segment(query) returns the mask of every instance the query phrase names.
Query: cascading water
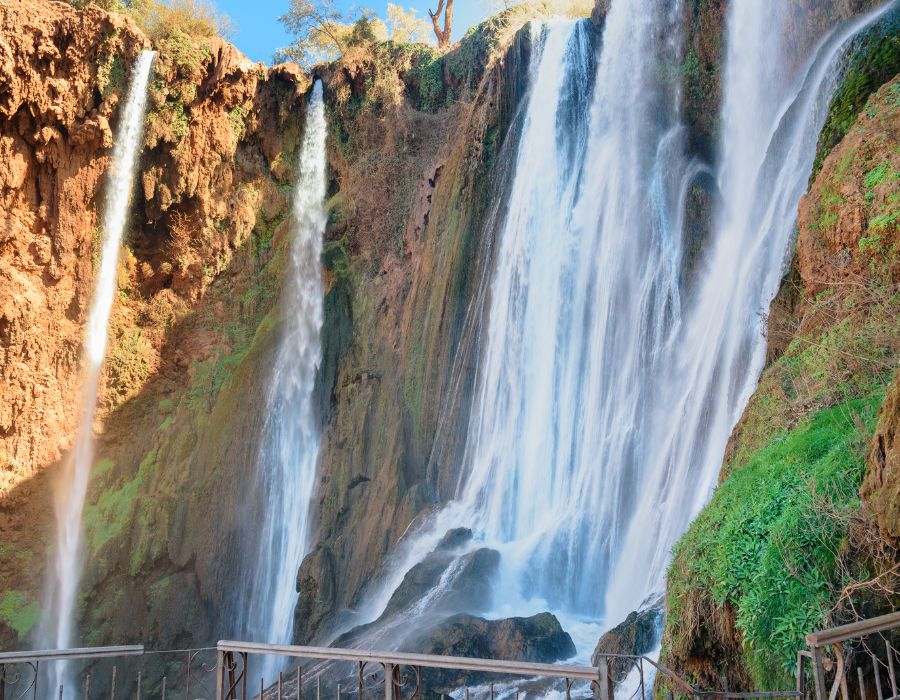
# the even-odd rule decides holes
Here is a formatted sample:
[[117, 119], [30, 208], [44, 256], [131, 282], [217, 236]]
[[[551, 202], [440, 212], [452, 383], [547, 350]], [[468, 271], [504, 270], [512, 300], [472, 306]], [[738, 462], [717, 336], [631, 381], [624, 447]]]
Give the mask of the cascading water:
[[[313, 397], [315, 378], [321, 359], [320, 333], [323, 321], [323, 287], [320, 261], [326, 218], [324, 203], [326, 192], [326, 125], [322, 82], [316, 80], [308, 105], [305, 132], [299, 156], [299, 173], [294, 202], [295, 232], [291, 247], [291, 270], [282, 304], [285, 331], [279, 347], [271, 379], [258, 463], [262, 522], [253, 524], [259, 538], [253, 543], [259, 558], [242, 590], [237, 633], [255, 642], [290, 643], [296, 599], [295, 578], [309, 538], [308, 513], [313, 494], [320, 437]], [[264, 671], [263, 676], [271, 677], [273, 662]]]
[[[101, 370], [107, 350], [108, 321], [116, 291], [118, 256], [126, 220], [141, 138], [147, 99], [147, 89], [155, 53], [143, 50], [137, 60], [116, 136], [102, 225], [104, 235], [93, 297], [88, 315], [84, 344], [80, 400], [80, 417], [75, 442], [56, 492], [57, 543], [53, 555], [52, 577], [48, 580], [44, 618], [38, 642], [42, 647], [61, 649], [70, 647], [74, 641], [74, 607], [81, 573], [82, 545], [81, 519], [93, 455], [93, 427]], [[51, 688], [55, 690], [64, 681], [66, 668], [59, 662]]]
[[[730, 6], [721, 167], [717, 174], [722, 203], [699, 261], [690, 261], [683, 246], [685, 199], [690, 188], [715, 175], [686, 155], [686, 128], [679, 124], [680, 4], [648, 0], [614, 0], [607, 16], [592, 98], [587, 70], [591, 53], [579, 51], [581, 24], [551, 23], [535, 51], [528, 101], [505, 223], [499, 234], [488, 317], [458, 496], [401, 547], [393, 576], [382, 586], [361, 616], [375, 618], [407, 570], [426, 555], [450, 527], [470, 526], [482, 544], [502, 554], [494, 615], [522, 614], [550, 609], [558, 614], [588, 655], [601, 628], [612, 626], [660, 592], [671, 547], [712, 493], [729, 435], [756, 383], [765, 358], [764, 316], [781, 280], [817, 140], [837, 78], [840, 55], [850, 37], [873, 20], [880, 10], [840, 27], [820, 45], [800, 75], [786, 75], [777, 57], [803, 66], [805, 56], [792, 56], [779, 0], [735, 0]], [[431, 594], [417, 603], [416, 615], [436, 597]], [[692, 284], [681, 282], [688, 263], [692, 269]]]
[[781, 0], [736, 0], [730, 4], [722, 128], [722, 157], [717, 178], [722, 200], [710, 253], [703, 262], [699, 287], [670, 343], [673, 352], [667, 371], [668, 398], [652, 432], [654, 449], [641, 480], [641, 497], [629, 523], [606, 600], [607, 611], [620, 619], [641, 602], [640, 596], [661, 588], [671, 547], [709, 497], [722, 463], [727, 441], [755, 387], [764, 364], [766, 346], [764, 321], [789, 261], [799, 201], [807, 188], [819, 135], [841, 73], [842, 58], [852, 38], [888, 10], [888, 5], [847, 23], [830, 33], [815, 49], [799, 76], [789, 74], [775, 57], [803, 66], [805, 58], [786, 34], [787, 9]]

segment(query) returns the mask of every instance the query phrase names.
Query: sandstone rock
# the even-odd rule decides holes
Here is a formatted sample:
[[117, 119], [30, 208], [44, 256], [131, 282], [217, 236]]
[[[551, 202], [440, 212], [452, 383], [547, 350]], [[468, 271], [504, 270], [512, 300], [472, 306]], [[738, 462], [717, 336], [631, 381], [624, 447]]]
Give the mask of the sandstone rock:
[[888, 389], [887, 394], [880, 410], [876, 431], [870, 443], [866, 461], [866, 471], [861, 493], [863, 499], [874, 516], [882, 536], [886, 541], [896, 547], [900, 546], [900, 378], [895, 377]]

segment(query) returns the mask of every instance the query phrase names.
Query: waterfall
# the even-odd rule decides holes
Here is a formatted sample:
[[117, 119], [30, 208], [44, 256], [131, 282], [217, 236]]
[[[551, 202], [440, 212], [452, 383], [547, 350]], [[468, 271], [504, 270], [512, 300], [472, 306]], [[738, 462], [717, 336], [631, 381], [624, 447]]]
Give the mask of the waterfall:
[[[671, 358], [666, 370], [667, 401], [651, 439], [654, 447], [642, 480], [641, 496], [629, 523], [618, 560], [613, 565], [611, 589], [605, 602], [615, 624], [654, 590], [661, 591], [671, 548], [706, 502], [716, 482], [729, 436], [754, 390], [766, 359], [765, 319], [790, 260], [800, 198], [806, 192], [818, 141], [831, 98], [839, 83], [845, 53], [853, 37], [887, 11], [890, 4], [844, 24], [827, 35], [805, 62], [785, 30], [787, 9], [781, 0], [736, 0], [730, 4], [722, 118], [721, 159], [717, 175], [722, 203], [716, 219], [711, 249], [702, 266], [699, 288], [673, 337]], [[778, 58], [804, 66], [799, 76], [788, 75]]]
[[[661, 594], [671, 548], [712, 494], [729, 436], [754, 389], [763, 366], [766, 345], [764, 319], [788, 262], [799, 202], [808, 181], [816, 145], [849, 39], [883, 12], [883, 8], [838, 27], [807, 58], [788, 37], [782, 0], [736, 0], [730, 3], [719, 167], [715, 171], [687, 155], [687, 128], [680, 123], [681, 3], [656, 0], [614, 0], [607, 17], [594, 79], [584, 23], [553, 22], [543, 30], [532, 57], [530, 88], [504, 224], [499, 233], [463, 468], [456, 497], [399, 547], [392, 572], [359, 616], [377, 618], [404, 575], [451, 527], [471, 526], [479, 543], [502, 553], [492, 617], [553, 610], [572, 633], [583, 659], [590, 653], [599, 633]], [[720, 190], [710, 236], [694, 260], [686, 242], [685, 203], [692, 186]], [[788, 58], [803, 70], [792, 76], [783, 67]]]
[[[320, 438], [313, 394], [316, 374], [321, 360], [320, 333], [323, 321], [323, 286], [320, 261], [326, 218], [324, 203], [326, 192], [326, 124], [322, 82], [316, 81], [308, 104], [305, 131], [299, 155], [299, 173], [294, 198], [295, 229], [291, 247], [289, 275], [282, 301], [284, 329], [270, 380], [262, 438], [258, 458], [258, 486], [262, 505], [261, 522], [254, 524], [254, 549], [259, 557], [246, 582], [238, 609], [238, 634], [253, 641], [285, 644], [291, 642], [294, 610], [297, 598], [295, 580], [309, 537], [308, 511], [313, 496]], [[263, 675], [270, 678], [275, 666], [274, 661], [266, 667]]]
[[[132, 74], [130, 87], [117, 131], [102, 222], [103, 242], [92, 300], [88, 315], [83, 350], [79, 424], [73, 449], [65, 464], [61, 480], [56, 488], [55, 507], [57, 526], [57, 542], [53, 555], [53, 563], [46, 596], [45, 611], [39, 642], [43, 647], [61, 649], [70, 647], [74, 641], [74, 611], [82, 564], [82, 540], [81, 519], [93, 455], [93, 426], [101, 371], [107, 349], [109, 316], [116, 292], [118, 258], [139, 150], [147, 98], [147, 89], [155, 53], [144, 50], [138, 58]], [[59, 662], [51, 689], [55, 691], [65, 678], [65, 665]]]

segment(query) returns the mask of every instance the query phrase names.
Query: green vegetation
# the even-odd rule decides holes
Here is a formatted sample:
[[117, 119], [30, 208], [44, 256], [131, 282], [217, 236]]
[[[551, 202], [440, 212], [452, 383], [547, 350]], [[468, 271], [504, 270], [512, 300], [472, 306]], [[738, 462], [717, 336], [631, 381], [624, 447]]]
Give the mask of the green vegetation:
[[246, 130], [246, 120], [249, 110], [248, 106], [241, 104], [229, 111], [229, 119], [233, 133], [238, 141], [243, 137]]
[[229, 18], [218, 11], [213, 3], [206, 0], [129, 0], [127, 10], [148, 38], [156, 45], [174, 35], [180, 34], [195, 38], [206, 38], [221, 36], [227, 39], [233, 34], [233, 26]]
[[736, 611], [736, 625], [742, 636], [748, 664], [759, 687], [772, 688], [786, 685], [806, 633], [827, 623], [829, 613], [842, 585], [840, 566], [841, 546], [850, 528], [850, 514], [858, 505], [858, 493], [864, 469], [864, 446], [874, 426], [876, 413], [884, 394], [882, 389], [866, 398], [849, 401], [819, 412], [793, 429], [780, 432], [768, 445], [747, 456], [745, 462], [723, 483], [708, 506], [675, 548], [667, 598], [670, 633], [677, 637], [691, 612], [684, 609], [693, 589], [700, 585], [717, 606], [731, 605]]
[[829, 153], [852, 128], [870, 95], [900, 71], [900, 10], [894, 9], [875, 25], [856, 40], [854, 49], [848, 61], [845, 76], [830, 105], [827, 121], [820, 135], [811, 180], [815, 179]]
[[152, 358], [155, 354], [155, 350], [150, 339], [144, 335], [140, 327], [126, 328], [112, 344], [104, 369], [107, 381], [107, 389], [113, 402], [118, 403], [131, 395], [144, 384], [150, 375]]
[[30, 598], [27, 593], [15, 590], [6, 590], [0, 598], [0, 622], [13, 629], [20, 638], [25, 638], [39, 621], [41, 612], [39, 604]]
[[110, 33], [104, 35], [104, 39], [99, 48], [98, 52], [97, 83], [102, 95], [106, 97], [115, 92], [122, 93], [126, 86], [126, 73], [122, 57], [115, 49], [120, 32], [116, 29]]
[[99, 495], [95, 502], [87, 504], [84, 509], [83, 520], [87, 549], [96, 556], [108, 542], [120, 536], [129, 522], [140, 487], [156, 468], [156, 451], [151, 451], [141, 462], [134, 477], [115, 488], [98, 486], [105, 480], [97, 479]]

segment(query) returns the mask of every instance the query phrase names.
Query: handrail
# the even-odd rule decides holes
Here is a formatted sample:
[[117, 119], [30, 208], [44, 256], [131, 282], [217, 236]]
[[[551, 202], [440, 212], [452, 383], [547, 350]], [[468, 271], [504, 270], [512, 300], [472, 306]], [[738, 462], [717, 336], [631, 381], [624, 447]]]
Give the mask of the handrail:
[[138, 656], [144, 654], [144, 645], [139, 645], [122, 646], [96, 647], [14, 652], [0, 652], [0, 664], [41, 662], [46, 661], [84, 659], [105, 658], [123, 656]]
[[819, 647], [881, 632], [900, 626], [900, 611], [848, 624], [825, 630], [813, 632], [806, 635], [806, 641], [810, 647]]
[[370, 662], [392, 664], [400, 666], [413, 666], [527, 676], [531, 675], [594, 681], [598, 679], [598, 669], [592, 666], [566, 665], [471, 658], [410, 653], [319, 647], [280, 645], [222, 640], [217, 643], [217, 649], [222, 652], [265, 654], [334, 661]]

